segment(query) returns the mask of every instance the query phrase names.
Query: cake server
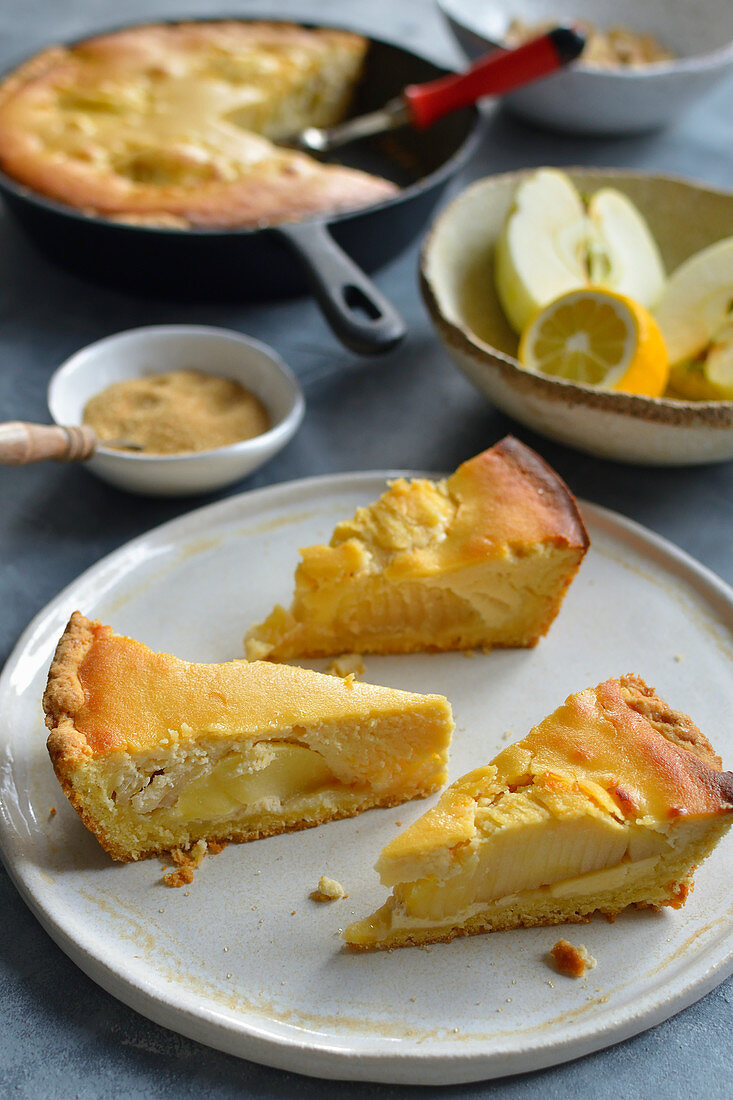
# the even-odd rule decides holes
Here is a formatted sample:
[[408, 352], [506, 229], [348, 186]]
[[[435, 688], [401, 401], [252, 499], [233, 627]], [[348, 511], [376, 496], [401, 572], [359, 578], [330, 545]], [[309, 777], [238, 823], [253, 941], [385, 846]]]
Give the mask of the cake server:
[[312, 154], [324, 155], [352, 141], [377, 135], [407, 125], [420, 129], [428, 127], [449, 113], [474, 103], [482, 97], [501, 95], [548, 75], [576, 59], [585, 47], [585, 36], [573, 27], [560, 26], [512, 50], [497, 50], [477, 62], [464, 73], [448, 75], [426, 83], [409, 85], [380, 109], [364, 114], [328, 128], [308, 127], [295, 137], [282, 143]]

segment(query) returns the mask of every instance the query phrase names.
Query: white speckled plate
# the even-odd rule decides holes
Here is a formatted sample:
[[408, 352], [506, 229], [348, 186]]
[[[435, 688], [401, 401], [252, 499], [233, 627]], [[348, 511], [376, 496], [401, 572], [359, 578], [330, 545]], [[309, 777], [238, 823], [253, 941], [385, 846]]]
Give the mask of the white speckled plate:
[[[419, 802], [302, 832], [237, 846], [204, 861], [191, 887], [174, 890], [161, 886], [158, 860], [120, 866], [111, 863], [62, 797], [46, 755], [40, 700], [53, 648], [71, 610], [77, 607], [158, 648], [203, 661], [240, 656], [243, 632], [278, 600], [289, 600], [298, 546], [327, 538], [336, 520], [379, 495], [386, 475], [358, 474], [305, 481], [244, 494], [196, 511], [133, 541], [86, 572], [49, 604], [24, 633], [0, 680], [0, 838], [7, 866], [27, 904], [63, 949], [98, 983], [149, 1018], [209, 1045], [270, 1065], [325, 1077], [409, 1083], [454, 1083], [531, 1070], [582, 1055], [641, 1031], [697, 999], [732, 971], [733, 837], [728, 837], [698, 873], [696, 889], [683, 911], [641, 912], [562, 930], [597, 957], [598, 967], [579, 980], [561, 978], [546, 966], [546, 953], [559, 936], [557, 928], [525, 930], [388, 953], [351, 954], [341, 949], [338, 928], [380, 905], [386, 893], [371, 866], [384, 843], [427, 808]], [[593, 546], [548, 637], [530, 651], [366, 658], [366, 679], [414, 690], [444, 692], [452, 700], [457, 724], [450, 768], [452, 778], [490, 759], [511, 738], [518, 738], [573, 691], [626, 671], [638, 671], [674, 705], [690, 713], [730, 763], [733, 757], [732, 592], [704, 568], [641, 528], [595, 506], [583, 505]], [[323, 873], [341, 880], [349, 899], [319, 906], [307, 896]]]

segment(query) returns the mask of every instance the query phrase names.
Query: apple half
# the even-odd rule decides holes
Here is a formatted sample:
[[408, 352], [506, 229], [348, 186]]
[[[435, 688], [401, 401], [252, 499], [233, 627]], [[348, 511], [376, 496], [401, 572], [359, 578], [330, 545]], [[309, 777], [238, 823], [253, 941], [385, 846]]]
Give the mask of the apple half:
[[728, 237], [695, 254], [681, 265], [671, 276], [656, 312], [673, 369], [670, 382], [676, 392], [693, 399], [733, 399], [733, 237]]
[[615, 188], [603, 188], [592, 196], [587, 207], [569, 177], [561, 170], [542, 168], [517, 187], [512, 208], [497, 242], [494, 261], [495, 284], [501, 305], [512, 327], [520, 334], [539, 310], [561, 295], [590, 286], [602, 287], [632, 298], [647, 308], [652, 309], [662, 296], [666, 280], [664, 267], [659, 250], [644, 219], [631, 201]]

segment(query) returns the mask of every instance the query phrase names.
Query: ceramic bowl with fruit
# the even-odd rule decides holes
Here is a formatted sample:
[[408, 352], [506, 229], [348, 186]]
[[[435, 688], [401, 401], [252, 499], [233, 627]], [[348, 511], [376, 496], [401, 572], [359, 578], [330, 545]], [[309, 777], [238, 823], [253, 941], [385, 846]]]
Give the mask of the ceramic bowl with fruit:
[[520, 36], [534, 33], [549, 23], [577, 21], [585, 28], [589, 43], [578, 61], [558, 74], [515, 91], [504, 99], [509, 109], [529, 121], [558, 130], [582, 133], [628, 133], [648, 130], [670, 123], [733, 70], [733, 4], [728, 0], [703, 0], [695, 5], [688, 0], [587, 0], [573, 4], [542, 0], [439, 0], [440, 6], [456, 38], [471, 59], [481, 56], [494, 47], [514, 46]]
[[617, 171], [538, 169], [492, 177], [473, 184], [441, 213], [425, 241], [421, 262], [421, 285], [426, 305], [445, 348], [468, 378], [501, 410], [544, 435], [600, 457], [649, 465], [703, 464], [733, 458], [733, 195], [676, 179]]

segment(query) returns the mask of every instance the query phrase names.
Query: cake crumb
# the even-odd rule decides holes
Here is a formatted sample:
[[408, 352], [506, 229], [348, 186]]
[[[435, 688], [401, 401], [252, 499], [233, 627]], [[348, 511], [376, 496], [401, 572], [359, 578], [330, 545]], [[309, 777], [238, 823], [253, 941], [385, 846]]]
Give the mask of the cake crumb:
[[475, 649], [463, 649], [462, 652], [463, 656], [467, 658], [475, 658], [477, 654]]
[[683, 655], [678, 653], [674, 655], [674, 660], [676, 663], [680, 663], [683, 659]]
[[694, 883], [683, 882], [670, 885], [671, 893], [669, 898], [664, 904], [672, 908], [678, 909], [684, 906], [690, 894], [694, 889]]
[[327, 902], [347, 898], [348, 896], [343, 887], [338, 881], [326, 876], [321, 876], [316, 889], [312, 891], [310, 895], [311, 899], [317, 902]]
[[190, 885], [193, 881], [194, 876], [192, 867], [186, 866], [176, 871], [167, 873], [163, 877], [163, 881], [166, 886], [172, 888], [178, 888], [186, 885]]
[[561, 939], [554, 946], [551, 951], [557, 971], [566, 976], [575, 978], [582, 977], [588, 969], [592, 969], [597, 965], [594, 957], [590, 955], [584, 945], [575, 946], [565, 939]]
[[396, 827], [402, 827], [403, 822], [401, 821], [396, 821], [395, 824]]
[[248, 638], [246, 645], [246, 661], [253, 662], [260, 660], [265, 660], [269, 655], [272, 650], [272, 645], [258, 640], [254, 638]]
[[56, 806], [51, 806], [49, 810], [49, 817], [53, 817], [56, 815], [57, 811], [55, 807]]
[[360, 654], [354, 653], [346, 653], [332, 659], [326, 670], [329, 674], [341, 677], [352, 682], [356, 678], [363, 676], [365, 671], [364, 663]]
[[208, 846], [206, 840], [200, 839], [188, 850], [177, 848], [171, 849], [169, 855], [171, 860], [178, 870], [169, 872], [163, 876], [163, 882], [167, 887], [176, 888], [193, 883], [194, 872], [200, 865], [208, 851], [213, 851], [212, 847]]

